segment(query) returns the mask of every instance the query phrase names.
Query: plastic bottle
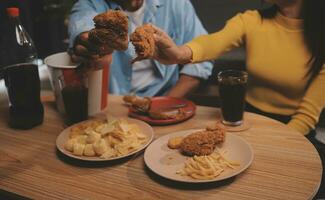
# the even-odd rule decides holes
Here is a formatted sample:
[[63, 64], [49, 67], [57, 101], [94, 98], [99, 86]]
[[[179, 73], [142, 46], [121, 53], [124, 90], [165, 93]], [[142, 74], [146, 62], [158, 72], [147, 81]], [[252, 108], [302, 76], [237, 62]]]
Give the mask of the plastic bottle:
[[40, 99], [40, 81], [37, 62], [37, 53], [33, 41], [23, 26], [19, 18], [19, 8], [7, 8], [7, 13], [11, 22], [10, 27], [7, 28], [8, 34], [8, 40], [12, 41], [7, 48], [7, 54], [1, 63], [6, 65], [1, 67], [1, 71], [4, 78], [9, 100], [9, 125], [14, 128], [21, 129], [29, 129], [35, 127], [43, 122], [44, 109]]

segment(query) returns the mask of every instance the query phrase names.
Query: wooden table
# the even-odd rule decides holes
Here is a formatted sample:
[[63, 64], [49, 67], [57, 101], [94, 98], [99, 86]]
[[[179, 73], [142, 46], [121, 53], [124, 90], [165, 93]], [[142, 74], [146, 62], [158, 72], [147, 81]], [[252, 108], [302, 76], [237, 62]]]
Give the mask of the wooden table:
[[[0, 110], [0, 189], [7, 194], [12, 193], [35, 199], [205, 199], [221, 199], [225, 200], [232, 199], [291, 199], [295, 200], [302, 199], [310, 199], [315, 195], [320, 183], [322, 168], [320, 159], [313, 145], [303, 136], [278, 122], [256, 114], [246, 113], [245, 119], [253, 126], [248, 131], [237, 133], [252, 145], [255, 155], [252, 165], [244, 172], [236, 177], [225, 181], [208, 184], [199, 185], [183, 184], [167, 180], [156, 175], [145, 167], [142, 153], [132, 157], [113, 162], [93, 163], [82, 162], [70, 159], [57, 152], [55, 144], [56, 138], [64, 128], [64, 123], [54, 106], [53, 100], [48, 100], [44, 102], [45, 108], [45, 117], [43, 125], [27, 131], [21, 131], [8, 128], [6, 121], [8, 107], [3, 105]], [[185, 129], [202, 128], [208, 123], [216, 120], [220, 115], [219, 110], [215, 108], [198, 106], [196, 116], [186, 122], [177, 125], [158, 127], [154, 127], [156, 138], [166, 134]], [[121, 117], [127, 117], [127, 108], [121, 104], [121, 96], [109, 96], [109, 114]]]

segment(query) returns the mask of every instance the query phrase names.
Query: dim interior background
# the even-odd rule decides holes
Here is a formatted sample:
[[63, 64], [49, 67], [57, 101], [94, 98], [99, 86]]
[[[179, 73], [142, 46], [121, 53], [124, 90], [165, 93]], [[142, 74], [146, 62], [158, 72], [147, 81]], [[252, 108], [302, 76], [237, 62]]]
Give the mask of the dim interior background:
[[[66, 50], [68, 46], [68, 39], [67, 28], [69, 11], [75, 0], [0, 0], [0, 32], [4, 32], [8, 24], [8, 20], [5, 9], [10, 6], [16, 6], [20, 8], [21, 12], [21, 21], [34, 40], [38, 53], [40, 59], [44, 59], [48, 55]], [[237, 13], [250, 9], [257, 9], [266, 8], [268, 5], [261, 0], [191, 0], [194, 7], [205, 28], [210, 33], [220, 30], [224, 25], [226, 21]], [[215, 67], [209, 80], [202, 83], [199, 88], [191, 93], [188, 97], [196, 103], [200, 105], [215, 106], [219, 106], [218, 95], [218, 88], [216, 84], [216, 75], [221, 69], [228, 68], [245, 69], [245, 52], [243, 48], [232, 50], [214, 62]], [[45, 66], [44, 69], [40, 69], [42, 83], [42, 87], [44, 94], [51, 91]], [[0, 35], [0, 58], [5, 55], [5, 49], [2, 48], [1, 43], [6, 39]], [[3, 93], [5, 91], [3, 81], [0, 82], [0, 92]], [[322, 117], [319, 127], [325, 127], [325, 117]], [[4, 95], [1, 95], [2, 99], [5, 99]], [[324, 133], [325, 136], [325, 131], [321, 128]]]

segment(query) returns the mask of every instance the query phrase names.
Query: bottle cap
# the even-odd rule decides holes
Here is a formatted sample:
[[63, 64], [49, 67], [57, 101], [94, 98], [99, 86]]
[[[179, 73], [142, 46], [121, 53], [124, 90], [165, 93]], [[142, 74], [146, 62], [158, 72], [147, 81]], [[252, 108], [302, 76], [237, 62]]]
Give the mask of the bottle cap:
[[19, 15], [19, 8], [13, 7], [8, 8], [6, 9], [7, 11], [8, 16], [14, 17], [18, 17]]

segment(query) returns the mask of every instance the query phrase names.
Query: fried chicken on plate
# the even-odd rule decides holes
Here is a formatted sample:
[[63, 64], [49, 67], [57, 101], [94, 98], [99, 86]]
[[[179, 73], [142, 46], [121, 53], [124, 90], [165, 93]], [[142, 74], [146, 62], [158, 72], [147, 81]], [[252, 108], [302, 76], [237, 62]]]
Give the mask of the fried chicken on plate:
[[225, 139], [225, 130], [217, 126], [214, 127], [209, 127], [205, 130], [193, 133], [184, 138], [180, 146], [181, 151], [187, 155], [191, 156], [195, 155], [199, 156], [212, 154], [217, 144], [223, 143]]
[[151, 118], [157, 120], [164, 120], [173, 119], [180, 120], [185, 118], [186, 117], [186, 113], [182, 108], [174, 109], [167, 109], [169, 108], [161, 109], [152, 109], [151, 104], [151, 98], [147, 97], [139, 97], [131, 95], [127, 95], [123, 97], [123, 101], [128, 104], [133, 108], [138, 111], [144, 114], [146, 114]]
[[127, 95], [123, 97], [124, 102], [130, 104], [134, 109], [143, 113], [145, 113], [149, 112], [151, 105], [151, 98], [147, 97], [140, 97], [129, 95]]
[[172, 119], [177, 119], [175, 120], [183, 119], [186, 115], [186, 114], [183, 109], [179, 108], [180, 109], [164, 110], [158, 110], [154, 111], [150, 110], [149, 112], [149, 116], [153, 119], [163, 120]]

